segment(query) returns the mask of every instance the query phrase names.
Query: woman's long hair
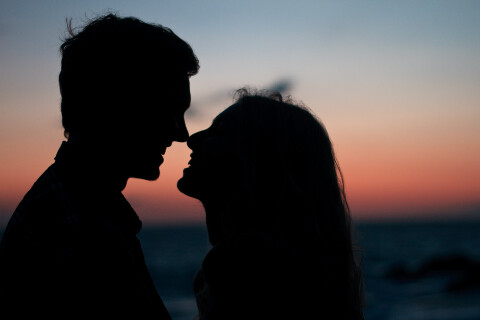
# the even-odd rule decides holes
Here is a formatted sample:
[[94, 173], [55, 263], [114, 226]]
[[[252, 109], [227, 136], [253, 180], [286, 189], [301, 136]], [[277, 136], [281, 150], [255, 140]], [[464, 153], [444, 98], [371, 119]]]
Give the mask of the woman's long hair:
[[343, 177], [327, 132], [319, 120], [304, 106], [288, 98], [284, 100], [281, 95], [242, 89], [237, 92], [234, 108], [238, 108], [235, 143], [240, 160], [243, 180], [239, 188], [232, 197], [228, 211], [223, 218], [223, 226], [227, 234], [251, 230], [269, 233], [282, 241], [285, 247], [295, 252], [308, 248], [318, 250], [324, 265], [327, 290], [333, 306], [343, 306], [343, 310], [337, 310], [338, 319], [363, 319], [362, 306], [362, 281], [360, 264], [355, 255], [350, 215], [343, 182]]

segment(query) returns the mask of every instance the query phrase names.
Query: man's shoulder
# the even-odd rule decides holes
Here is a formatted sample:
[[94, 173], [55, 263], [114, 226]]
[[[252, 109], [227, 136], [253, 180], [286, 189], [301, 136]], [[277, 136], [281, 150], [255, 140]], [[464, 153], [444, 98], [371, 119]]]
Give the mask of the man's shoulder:
[[51, 165], [35, 182], [20, 202], [12, 215], [8, 224], [7, 228], [24, 228], [33, 227], [37, 229], [50, 224], [55, 220], [58, 220], [66, 211], [70, 210], [70, 196], [65, 188], [61, 178], [56, 174], [55, 165]]
[[43, 173], [35, 182], [23, 198], [14, 212], [21, 212], [36, 208], [42, 208], [43, 206], [52, 207], [60, 205], [62, 201], [54, 201], [57, 200], [62, 200], [68, 197], [68, 195], [65, 190], [63, 183], [56, 173], [55, 166], [54, 164], [47, 168]]

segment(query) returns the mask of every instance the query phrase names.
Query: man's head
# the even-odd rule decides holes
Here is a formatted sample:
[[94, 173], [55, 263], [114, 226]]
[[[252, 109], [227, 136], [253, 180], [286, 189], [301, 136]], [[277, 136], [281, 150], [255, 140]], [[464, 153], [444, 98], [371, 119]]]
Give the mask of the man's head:
[[135, 177], [152, 180], [159, 176], [158, 166], [163, 162], [162, 154], [173, 141], [184, 141], [189, 137], [184, 120], [184, 113], [190, 104], [189, 77], [196, 74], [199, 68], [199, 62], [190, 46], [167, 28], [160, 25], [149, 24], [132, 17], [122, 18], [112, 14], [93, 19], [80, 31], [75, 33], [69, 25], [69, 36], [60, 47], [62, 58], [59, 82], [62, 99], [61, 105], [62, 119], [66, 137], [90, 145], [101, 153], [100, 157], [107, 155], [112, 166], [119, 170], [127, 177]]

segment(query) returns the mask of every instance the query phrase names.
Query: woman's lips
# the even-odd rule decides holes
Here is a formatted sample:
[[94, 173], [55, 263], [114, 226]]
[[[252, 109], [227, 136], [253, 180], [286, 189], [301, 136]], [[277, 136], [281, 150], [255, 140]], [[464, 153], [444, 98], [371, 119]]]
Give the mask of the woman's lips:
[[157, 161], [159, 167], [164, 161], [164, 160], [163, 156], [159, 155]]

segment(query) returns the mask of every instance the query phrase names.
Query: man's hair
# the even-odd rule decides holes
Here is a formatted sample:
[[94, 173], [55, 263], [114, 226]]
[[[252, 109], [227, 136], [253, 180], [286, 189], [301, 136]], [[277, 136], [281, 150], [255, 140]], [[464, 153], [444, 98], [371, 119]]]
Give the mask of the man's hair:
[[114, 14], [106, 14], [90, 20], [78, 33], [72, 28], [71, 21], [67, 21], [68, 36], [59, 48], [62, 56], [59, 78], [59, 85], [62, 98], [61, 102], [62, 122], [66, 136], [73, 132], [80, 131], [91, 125], [90, 120], [94, 119], [101, 125], [120, 108], [124, 107], [125, 103], [120, 103], [127, 93], [135, 94], [147, 83], [154, 81], [162, 96], [162, 87], [166, 90], [170, 80], [185, 76], [189, 77], [195, 75], [199, 68], [199, 62], [190, 45], [180, 38], [170, 29], [161, 25], [146, 23], [134, 17], [120, 17]]

